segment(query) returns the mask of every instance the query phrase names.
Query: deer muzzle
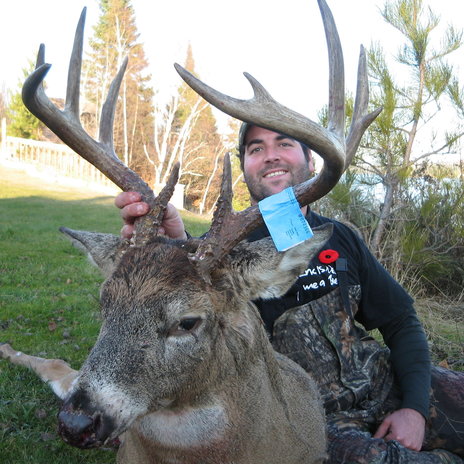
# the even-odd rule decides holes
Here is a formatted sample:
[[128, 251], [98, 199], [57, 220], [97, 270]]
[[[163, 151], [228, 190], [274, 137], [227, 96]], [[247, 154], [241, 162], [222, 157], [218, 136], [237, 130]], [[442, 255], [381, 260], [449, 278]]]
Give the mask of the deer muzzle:
[[83, 410], [74, 406], [71, 399], [65, 402], [58, 415], [58, 430], [59, 434], [64, 441], [71, 445], [82, 449], [97, 448], [104, 446], [114, 448], [119, 446], [119, 439], [107, 440], [114, 428], [113, 420], [101, 412]]

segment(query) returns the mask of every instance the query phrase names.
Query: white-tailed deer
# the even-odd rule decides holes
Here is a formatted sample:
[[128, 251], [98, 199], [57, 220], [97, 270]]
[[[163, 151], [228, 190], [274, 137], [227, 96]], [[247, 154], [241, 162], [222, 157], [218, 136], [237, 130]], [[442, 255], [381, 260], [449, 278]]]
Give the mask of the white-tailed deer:
[[[0, 346], [1, 356], [35, 371], [65, 401], [58, 416], [60, 436], [69, 444], [82, 448], [108, 446], [121, 439], [116, 462], [122, 463], [283, 464], [324, 462], [326, 443], [324, 413], [317, 389], [310, 376], [293, 362], [273, 350], [252, 299], [277, 297], [284, 294], [331, 234], [330, 226], [316, 230], [313, 238], [283, 253], [277, 252], [270, 238], [251, 243], [242, 241], [262, 220], [256, 206], [237, 214], [232, 210], [230, 168], [228, 160], [224, 164], [223, 186], [211, 229], [204, 240], [173, 241], [156, 235], [177, 178], [175, 169], [167, 186], [156, 199], [147, 185], [119, 161], [113, 150], [112, 123], [117, 95], [125, 64], [113, 83], [101, 117], [100, 142], [95, 141], [86, 134], [79, 122], [79, 83], [81, 67], [84, 11], [78, 26], [70, 65], [65, 109], [61, 112], [45, 95], [41, 84], [50, 65], [44, 64], [44, 48], [40, 48], [37, 68], [24, 84], [23, 97], [26, 106], [67, 144], [93, 164], [125, 191], [138, 190], [153, 209], [147, 216], [138, 220], [131, 244], [113, 235], [61, 229], [100, 266], [106, 278], [101, 290], [102, 326], [96, 343], [80, 370], [76, 372], [61, 360], [46, 360], [16, 352], [7, 344]], [[352, 128], [346, 143], [344, 137], [344, 81], [341, 48], [332, 16], [324, 0], [319, 0], [329, 46], [331, 68], [329, 109], [330, 121], [328, 130], [277, 104], [253, 78], [248, 77], [255, 91], [255, 98], [245, 102], [226, 97], [205, 86], [177, 65], [181, 76], [209, 101], [236, 117], [294, 137], [317, 151], [325, 160], [324, 168], [317, 177], [294, 188], [301, 205], [315, 201], [333, 188], [354, 154], [363, 132], [378, 112], [367, 114], [367, 79], [363, 52], [358, 73], [358, 93]]]

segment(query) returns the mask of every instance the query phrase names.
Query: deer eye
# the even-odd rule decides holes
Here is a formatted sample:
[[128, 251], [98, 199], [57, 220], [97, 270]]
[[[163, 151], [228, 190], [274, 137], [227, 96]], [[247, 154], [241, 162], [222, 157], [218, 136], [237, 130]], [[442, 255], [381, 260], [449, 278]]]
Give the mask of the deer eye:
[[181, 319], [177, 325], [171, 328], [168, 335], [172, 336], [174, 335], [176, 336], [185, 335], [195, 330], [201, 323], [202, 319], [199, 317], [186, 317]]

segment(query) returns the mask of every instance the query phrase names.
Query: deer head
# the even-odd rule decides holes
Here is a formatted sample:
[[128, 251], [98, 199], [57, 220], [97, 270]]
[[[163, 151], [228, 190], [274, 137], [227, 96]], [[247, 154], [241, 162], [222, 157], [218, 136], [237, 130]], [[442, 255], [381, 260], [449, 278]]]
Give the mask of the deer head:
[[[308, 258], [316, 253], [331, 234], [331, 226], [315, 231], [315, 237], [284, 253], [277, 252], [270, 238], [252, 243], [240, 242], [210, 275], [210, 283], [204, 280], [188, 257], [196, 248], [181, 241], [175, 242], [159, 237], [142, 247], [131, 247], [117, 264], [113, 259], [114, 245], [104, 246], [113, 239], [102, 234], [96, 239], [86, 233], [64, 230], [83, 246], [109, 275], [101, 289], [102, 326], [96, 343], [80, 371], [71, 393], [59, 413], [60, 435], [70, 444], [84, 449], [110, 443], [129, 427], [142, 428], [148, 423], [148, 416], [158, 424], [157, 433], [163, 434], [161, 425], [174, 413], [179, 417], [197, 409], [198, 405], [208, 405], [208, 411], [217, 417], [217, 430], [204, 430], [204, 447], [223, 434], [222, 417], [225, 413], [217, 402], [217, 396], [234, 396], [233, 388], [241, 377], [256, 376], [254, 382], [263, 382], [262, 374], [252, 371], [265, 360], [272, 367], [272, 351], [260, 317], [250, 300], [277, 297], [286, 292], [307, 265]], [[234, 399], [248, 405], [250, 413], [259, 407], [246, 396]], [[166, 445], [166, 439], [155, 434], [155, 443]]]

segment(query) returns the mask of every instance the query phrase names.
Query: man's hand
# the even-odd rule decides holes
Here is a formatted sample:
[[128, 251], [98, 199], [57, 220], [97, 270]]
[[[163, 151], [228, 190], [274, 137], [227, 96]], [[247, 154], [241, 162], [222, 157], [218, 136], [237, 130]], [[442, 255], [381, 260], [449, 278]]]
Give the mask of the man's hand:
[[[149, 205], [141, 201], [141, 195], [137, 192], [124, 192], [115, 197], [115, 205], [121, 209], [121, 215], [125, 224], [121, 230], [121, 236], [128, 239], [132, 237], [134, 230], [134, 223], [136, 219], [148, 213], [149, 209]], [[159, 232], [159, 233], [167, 236], [173, 239], [187, 239], [183, 222], [177, 210], [170, 202], [167, 206]]]
[[418, 411], [407, 408], [400, 409], [387, 416], [383, 421], [376, 432], [373, 438], [382, 438], [386, 441], [393, 440], [397, 441], [407, 448], [419, 452], [422, 446], [425, 432], [425, 418]]

